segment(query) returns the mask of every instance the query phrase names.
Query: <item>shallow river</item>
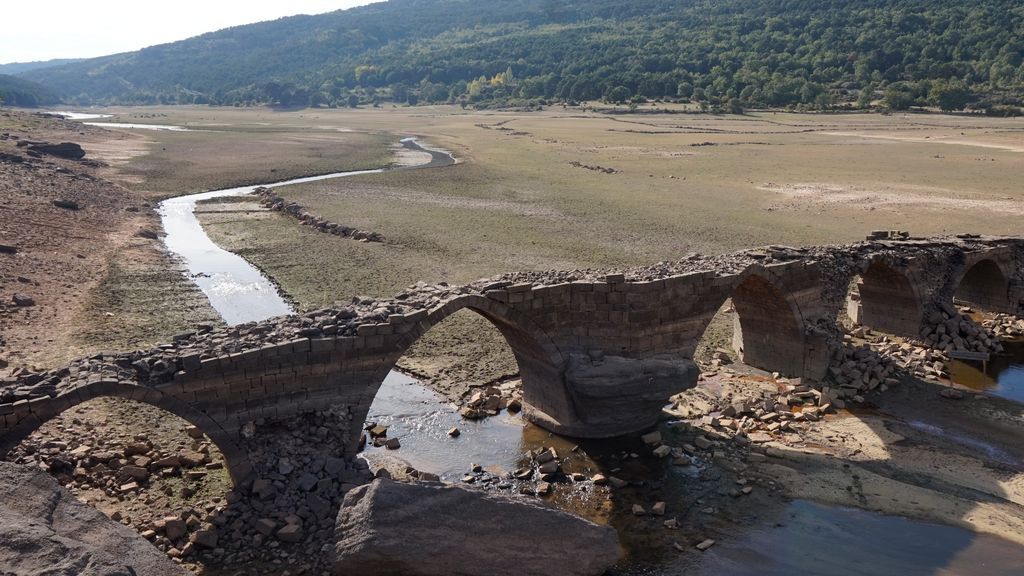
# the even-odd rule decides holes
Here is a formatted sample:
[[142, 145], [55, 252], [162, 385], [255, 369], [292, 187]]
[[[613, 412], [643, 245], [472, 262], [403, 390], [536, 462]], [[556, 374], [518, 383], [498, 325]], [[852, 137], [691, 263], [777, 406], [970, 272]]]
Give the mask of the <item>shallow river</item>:
[[[956, 574], [986, 576], [1024, 574], [1024, 547], [966, 530], [797, 500], [789, 504], [773, 521], [756, 523], [727, 537], [706, 553], [669, 554], [655, 559], [636, 559], [613, 570], [612, 574], [633, 575], [707, 574], [938, 575]], [[457, 481], [475, 462], [498, 474], [518, 468], [525, 452], [540, 446], [553, 446], [567, 457], [564, 467], [567, 472], [596, 473], [599, 466], [587, 455], [623, 449], [619, 441], [583, 443], [583, 449], [573, 453], [574, 441], [555, 436], [508, 413], [477, 422], [462, 420], [454, 405], [409, 377], [393, 371], [386, 380], [371, 407], [369, 419], [389, 426], [388, 436], [399, 438], [403, 446], [397, 455], [420, 470], [437, 473], [447, 480]], [[246, 186], [168, 199], [159, 205], [169, 250], [183, 259], [189, 274], [228, 324], [239, 324], [294, 312], [266, 276], [239, 256], [216, 246], [203, 230], [193, 211], [198, 200], [250, 194], [256, 186]], [[555, 504], [598, 521], [607, 521], [607, 503], [590, 500], [586, 492], [556, 491]], [[267, 184], [272, 187], [378, 172], [374, 170], [338, 173]], [[671, 469], [668, 483], [681, 486], [701, 469], [701, 465]], [[451, 163], [451, 157], [432, 150], [431, 166]], [[453, 440], [446, 431], [458, 426], [463, 434]], [[406, 148], [423, 151], [414, 141], [405, 140]], [[365, 455], [373, 459], [380, 449], [369, 448]]]
[[951, 373], [955, 382], [993, 395], [1024, 403], [1024, 341], [1004, 343], [1006, 354], [994, 357], [984, 365], [977, 363], [951, 362]]

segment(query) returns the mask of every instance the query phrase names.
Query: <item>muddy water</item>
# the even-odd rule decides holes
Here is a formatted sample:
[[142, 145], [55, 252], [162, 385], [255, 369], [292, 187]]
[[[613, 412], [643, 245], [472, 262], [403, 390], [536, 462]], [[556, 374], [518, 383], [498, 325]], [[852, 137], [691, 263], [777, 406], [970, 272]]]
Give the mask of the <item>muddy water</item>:
[[[558, 484], [552, 504], [602, 523], [612, 522], [619, 530], [625, 546], [635, 554], [610, 571], [609, 576], [665, 576], [682, 574], [886, 576], [891, 575], [923, 575], [1004, 576], [1024, 574], [1024, 547], [997, 537], [973, 533], [969, 530], [800, 500], [790, 502], [778, 510], [768, 510], [753, 522], [721, 538], [709, 552], [700, 553], [686, 545], [687, 552], [648, 550], [639, 541], [650, 536], [630, 529], [630, 517], [613, 516], [613, 505], [602, 493], [577, 489], [572, 484]], [[396, 452], [370, 447], [362, 455], [371, 461], [382, 454], [396, 455], [420, 470], [438, 473], [444, 480], [456, 482], [476, 463], [497, 474], [513, 470], [525, 462], [524, 452], [549, 445], [568, 457], [564, 467], [568, 473], [608, 473], [608, 463], [623, 453], [646, 453], [636, 440], [584, 441], [578, 447], [573, 440], [557, 437], [506, 412], [482, 421], [462, 420], [455, 406], [408, 376], [393, 373], [381, 388], [370, 411], [369, 420], [389, 426], [388, 437], [399, 437], [402, 447]], [[664, 477], [663, 497], [670, 503], [686, 501], [688, 492], [707, 465], [697, 460], [694, 466], [682, 468], [666, 466], [664, 461], [642, 457], [622, 459], [615, 474], [630, 481]], [[462, 434], [457, 438], [448, 437], [447, 430], [457, 426]]]
[[950, 363], [950, 369], [954, 382], [990, 394], [1018, 402], [1024, 403], [1024, 341], [1004, 342], [1006, 354], [994, 357], [985, 365], [979, 363], [954, 361]]
[[673, 563], [675, 570], [625, 571], [620, 574], [677, 574], [688, 573], [771, 576], [812, 574], [822, 576], [915, 576], [920, 575], [1007, 576], [1024, 574], [1024, 549], [997, 537], [979, 534], [959, 528], [913, 521], [903, 518], [797, 500], [792, 502], [772, 521], [725, 538], [684, 568], [682, 559]]
[[[371, 461], [384, 455], [397, 456], [417, 469], [438, 474], [443, 480], [457, 483], [476, 463], [495, 475], [503, 475], [529, 463], [527, 452], [543, 447], [554, 447], [562, 460], [562, 469], [567, 474], [580, 473], [590, 477], [600, 471], [600, 465], [588, 454], [594, 451], [580, 448], [575, 441], [555, 435], [524, 420], [520, 415], [503, 411], [497, 416], [475, 421], [462, 419], [456, 406], [418, 381], [398, 372], [392, 372], [383, 383], [370, 408], [368, 420], [388, 427], [388, 438], [399, 438], [402, 447], [396, 452], [369, 445], [361, 455]], [[600, 523], [609, 523], [611, 511], [605, 496], [596, 494], [592, 487], [565, 483], [559, 484], [550, 500], [555, 505]], [[460, 434], [456, 437], [448, 436], [448, 430], [458, 427]]]

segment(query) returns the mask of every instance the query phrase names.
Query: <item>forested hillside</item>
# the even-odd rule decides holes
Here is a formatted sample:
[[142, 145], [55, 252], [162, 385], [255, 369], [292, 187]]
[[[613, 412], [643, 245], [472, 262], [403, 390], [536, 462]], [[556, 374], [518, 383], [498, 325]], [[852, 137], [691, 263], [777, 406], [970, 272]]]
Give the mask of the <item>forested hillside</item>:
[[43, 105], [57, 104], [60, 100], [56, 94], [45, 87], [33, 82], [9, 75], [0, 74], [0, 103], [7, 105], [25, 107], [35, 107]]
[[346, 105], [384, 101], [527, 104], [551, 101], [684, 99], [714, 106], [827, 108], [838, 104], [865, 105], [884, 93], [884, 103], [895, 108], [929, 104], [951, 109], [1019, 103], [1024, 90], [1024, 5], [1018, 0], [828, 0], [393, 0], [383, 3], [316, 16], [301, 16], [233, 28], [143, 50], [25, 72], [22, 76], [52, 88], [72, 103], [193, 103], [238, 104], [272, 103], [290, 106]]
[[5, 64], [0, 64], [0, 74], [11, 75], [20, 74], [32, 70], [63, 65], [79, 61], [79, 59], [53, 59], [55, 60], [24, 62], [16, 62]]

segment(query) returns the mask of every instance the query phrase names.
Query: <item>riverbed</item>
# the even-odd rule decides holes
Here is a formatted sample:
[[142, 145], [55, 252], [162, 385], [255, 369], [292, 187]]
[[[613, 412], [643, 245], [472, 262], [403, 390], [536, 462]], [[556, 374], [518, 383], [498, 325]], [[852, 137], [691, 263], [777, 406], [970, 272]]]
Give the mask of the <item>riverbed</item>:
[[[747, 526], [739, 526], [707, 552], [696, 552], [691, 541], [677, 542], [679, 548], [637, 552], [610, 573], [625, 575], [665, 575], [695, 572], [711, 574], [953, 574], [1004, 575], [1024, 573], [1024, 547], [957, 527], [936, 525], [863, 511], [796, 500], [766, 509]], [[478, 422], [461, 419], [457, 407], [412, 378], [393, 371], [386, 379], [370, 409], [369, 420], [388, 426], [388, 436], [400, 439], [403, 448], [393, 453], [420, 470], [437, 474], [455, 483], [474, 463], [499, 476], [520, 466], [531, 449], [553, 446], [564, 458], [564, 471], [588, 476], [607, 469], [609, 459], [623, 462], [620, 474], [641, 484], [651, 477], [664, 484], [663, 496], [674, 509], [711, 465], [697, 457], [690, 467], [673, 467], [648, 455], [636, 438], [577, 444], [532, 425], [507, 411]], [[287, 300], [279, 294], [272, 280], [242, 258], [213, 244], [193, 213], [197, 201], [250, 194], [257, 186], [245, 186], [173, 198], [160, 204], [167, 248], [182, 259], [189, 274], [229, 325], [294, 313]], [[558, 486], [551, 500], [557, 505], [598, 522], [612, 522], [627, 544], [650, 534], [615, 516], [613, 507], [629, 506], [628, 496], [614, 504], [603, 493], [570, 484]], [[402, 142], [406, 149], [431, 155], [420, 167], [451, 164], [450, 155], [424, 149], [410, 139]], [[383, 169], [337, 173], [266, 184], [273, 187], [379, 172]], [[386, 451], [370, 447], [364, 454], [369, 460]], [[457, 426], [461, 433], [454, 439], [447, 432]]]

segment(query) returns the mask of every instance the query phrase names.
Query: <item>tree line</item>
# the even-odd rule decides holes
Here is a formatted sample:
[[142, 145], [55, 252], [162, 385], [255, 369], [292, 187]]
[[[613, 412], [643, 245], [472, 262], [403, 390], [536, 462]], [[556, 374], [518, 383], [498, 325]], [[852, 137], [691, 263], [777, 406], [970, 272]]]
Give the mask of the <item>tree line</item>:
[[624, 104], [648, 100], [684, 101], [731, 111], [759, 107], [826, 109], [838, 106], [938, 107], [952, 111], [970, 107], [1002, 112], [1019, 110], [1024, 82], [1024, 7], [1018, 0], [977, 0], [962, 3], [933, 0], [595, 0], [588, 2], [544, 0], [394, 0], [384, 3], [317, 16], [303, 16], [235, 28], [141, 51], [27, 72], [24, 76], [53, 88], [75, 103], [343, 106], [389, 103], [451, 103], [477, 107], [517, 105], [528, 106], [597, 100]]

